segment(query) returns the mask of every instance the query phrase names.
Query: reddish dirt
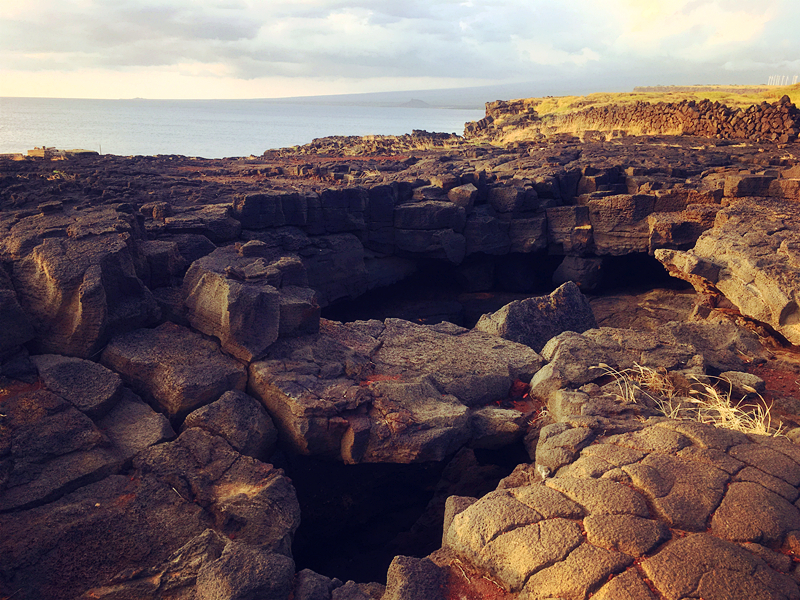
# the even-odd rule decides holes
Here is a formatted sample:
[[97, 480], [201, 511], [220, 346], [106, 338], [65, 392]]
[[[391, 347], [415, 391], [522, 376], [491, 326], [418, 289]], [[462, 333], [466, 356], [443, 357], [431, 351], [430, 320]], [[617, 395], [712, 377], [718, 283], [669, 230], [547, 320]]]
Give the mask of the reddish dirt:
[[27, 392], [36, 391], [42, 389], [43, 385], [41, 381], [37, 381], [34, 383], [27, 383], [20, 381], [13, 380], [9, 383], [4, 385], [0, 385], [0, 402], [14, 397]]
[[445, 599], [450, 600], [512, 600], [518, 596], [506, 591], [496, 582], [484, 575], [474, 570], [471, 566], [454, 559], [448, 567], [448, 578], [445, 590]]
[[766, 391], [763, 395], [764, 405], [771, 408], [773, 414], [786, 424], [795, 427], [800, 426], [800, 414], [790, 408], [800, 401], [800, 354], [792, 350], [773, 350], [774, 359], [759, 365], [751, 365], [748, 371], [764, 380], [766, 387]]

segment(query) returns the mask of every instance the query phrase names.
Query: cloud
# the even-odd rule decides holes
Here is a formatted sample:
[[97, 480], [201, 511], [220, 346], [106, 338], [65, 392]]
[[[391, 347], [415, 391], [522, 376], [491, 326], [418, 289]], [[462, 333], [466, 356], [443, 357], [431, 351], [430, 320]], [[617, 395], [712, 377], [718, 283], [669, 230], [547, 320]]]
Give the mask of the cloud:
[[281, 81], [351, 82], [354, 89], [367, 81], [396, 81], [400, 89], [419, 81], [483, 83], [593, 76], [604, 82], [623, 73], [633, 82], [661, 73], [676, 79], [702, 73], [752, 74], [761, 69], [789, 68], [800, 54], [800, 41], [792, 26], [800, 16], [800, 5], [791, 0], [608, 0], [602, 3], [586, 0], [294, 0], [290, 2], [246, 0], [30, 0], [0, 5], [0, 62], [7, 72], [116, 72], [176, 72], [197, 78], [251, 81], [277, 78]]

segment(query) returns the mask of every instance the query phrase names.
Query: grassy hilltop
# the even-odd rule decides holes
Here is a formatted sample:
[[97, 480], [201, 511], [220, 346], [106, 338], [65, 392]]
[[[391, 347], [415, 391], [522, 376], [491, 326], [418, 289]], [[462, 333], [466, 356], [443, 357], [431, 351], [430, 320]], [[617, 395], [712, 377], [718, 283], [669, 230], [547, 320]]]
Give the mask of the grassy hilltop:
[[572, 96], [533, 98], [521, 100], [541, 116], [566, 114], [590, 107], [631, 104], [638, 102], [659, 103], [657, 102], [676, 103], [686, 100], [694, 100], [699, 101], [705, 99], [735, 108], [743, 108], [764, 102], [773, 103], [786, 94], [791, 98], [800, 97], [800, 84], [785, 86], [728, 86], [714, 85], [704, 86], [637, 88], [633, 92], [613, 93], [595, 93], [584, 96]]

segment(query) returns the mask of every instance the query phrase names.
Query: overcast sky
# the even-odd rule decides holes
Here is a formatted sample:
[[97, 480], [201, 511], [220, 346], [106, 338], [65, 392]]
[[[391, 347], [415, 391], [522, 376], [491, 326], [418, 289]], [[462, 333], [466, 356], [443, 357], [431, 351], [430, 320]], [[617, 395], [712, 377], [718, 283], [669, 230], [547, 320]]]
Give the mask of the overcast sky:
[[625, 91], [636, 85], [718, 83], [766, 84], [769, 75], [800, 75], [800, 1], [791, 0], [294, 0], [281, 2], [240, 0], [0, 0], [0, 96], [90, 97], [97, 98], [258, 98], [475, 86], [522, 82], [545, 82], [556, 96], [578, 81], [597, 91]]

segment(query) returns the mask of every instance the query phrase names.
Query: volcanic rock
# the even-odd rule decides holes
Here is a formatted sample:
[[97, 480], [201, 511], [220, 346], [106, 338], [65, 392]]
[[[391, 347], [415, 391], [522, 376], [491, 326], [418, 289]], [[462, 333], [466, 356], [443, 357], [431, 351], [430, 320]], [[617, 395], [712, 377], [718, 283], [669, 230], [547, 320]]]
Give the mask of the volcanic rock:
[[234, 390], [244, 391], [247, 379], [246, 370], [239, 362], [222, 354], [218, 345], [183, 327], [166, 322], [155, 329], [142, 329], [114, 338], [105, 349], [102, 356], [103, 364], [119, 373], [127, 384], [170, 417], [183, 416], [194, 409], [214, 401], [227, 391]]
[[244, 455], [259, 459], [268, 458], [275, 449], [277, 442], [277, 432], [269, 416], [259, 402], [250, 396], [238, 391], [230, 391], [225, 393], [217, 400], [190, 413], [183, 422], [182, 431], [192, 427], [199, 427], [223, 438], [237, 451]]
[[[164, 594], [183, 598], [196, 597], [195, 583], [203, 573], [203, 590], [258, 579], [253, 572], [243, 571], [241, 580], [222, 567], [235, 557], [260, 552], [270, 566], [282, 569], [270, 575], [282, 583], [275, 584], [287, 595], [291, 585], [290, 546], [292, 536], [299, 523], [299, 510], [293, 488], [279, 470], [234, 452], [223, 440], [196, 428], [187, 430], [176, 441], [156, 446], [135, 458], [133, 476], [112, 475], [46, 505], [0, 516], [0, 556], [3, 567], [2, 591], [6, 594], [22, 592], [21, 598], [73, 598], [82, 590], [100, 586], [99, 590], [88, 592], [85, 597], [118, 598], [146, 598]], [[231, 536], [236, 537], [236, 549], [223, 552]], [[217, 533], [204, 534], [210, 525]], [[217, 564], [224, 553], [228, 559]]]
[[[529, 348], [445, 323], [435, 326], [424, 326], [389, 318], [383, 323], [376, 321], [342, 324], [323, 320], [319, 335], [280, 340], [270, 348], [266, 359], [250, 365], [250, 392], [263, 401], [285, 439], [296, 452], [357, 462], [412, 462], [443, 459], [471, 439], [470, 407], [478, 408], [507, 397], [514, 381], [528, 377], [540, 367], [541, 358]], [[514, 437], [520, 426], [515, 418], [501, 426], [498, 422], [489, 429], [477, 426], [478, 435], [497, 436], [498, 427]]]
[[588, 302], [574, 283], [568, 281], [549, 295], [513, 302], [494, 314], [482, 316], [474, 329], [527, 345], [539, 352], [551, 338], [565, 331], [574, 331], [581, 333], [589, 329], [595, 328], [597, 324]]
[[800, 243], [800, 221], [795, 210], [783, 201], [771, 199], [761, 199], [757, 202], [743, 200], [726, 207], [718, 213], [714, 228], [702, 234], [694, 248], [686, 253], [658, 250], [655, 255], [673, 275], [686, 279], [702, 294], [711, 290], [723, 295], [744, 314], [769, 325], [793, 343], [800, 343], [800, 309], [798, 305], [798, 268], [800, 256], [796, 249]]

